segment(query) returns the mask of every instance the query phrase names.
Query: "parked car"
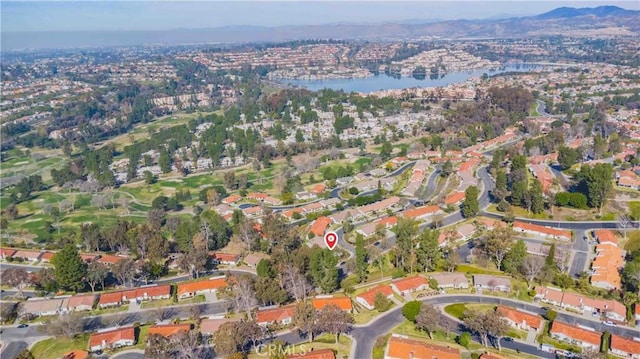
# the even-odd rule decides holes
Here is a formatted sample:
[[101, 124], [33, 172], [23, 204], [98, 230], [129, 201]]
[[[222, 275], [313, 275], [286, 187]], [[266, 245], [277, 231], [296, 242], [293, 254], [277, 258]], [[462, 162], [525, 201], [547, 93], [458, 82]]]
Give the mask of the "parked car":
[[604, 321], [603, 324], [607, 326], [615, 327], [616, 325], [616, 324], [610, 321]]
[[23, 328], [27, 328], [28, 326], [28, 324], [21, 324], [16, 327], [21, 329]]

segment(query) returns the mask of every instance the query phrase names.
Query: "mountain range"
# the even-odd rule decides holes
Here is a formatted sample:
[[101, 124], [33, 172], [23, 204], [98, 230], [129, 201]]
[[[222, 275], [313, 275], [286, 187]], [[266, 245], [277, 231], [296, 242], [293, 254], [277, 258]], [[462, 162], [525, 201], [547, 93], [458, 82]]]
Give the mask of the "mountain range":
[[479, 20], [410, 20], [403, 22], [376, 24], [343, 24], [271, 27], [249, 26], [238, 26], [198, 29], [183, 29], [156, 31], [95, 31], [73, 32], [1, 32], [2, 50], [56, 48], [126, 46], [149, 44], [165, 45], [219, 43], [274, 42], [307, 39], [334, 39], [380, 41], [391, 40], [413, 40], [433, 38], [450, 39], [473, 38], [516, 38], [548, 35], [593, 36], [599, 35], [640, 36], [640, 10], [629, 10], [614, 6], [601, 6], [592, 8], [561, 7], [545, 13], [534, 16]]

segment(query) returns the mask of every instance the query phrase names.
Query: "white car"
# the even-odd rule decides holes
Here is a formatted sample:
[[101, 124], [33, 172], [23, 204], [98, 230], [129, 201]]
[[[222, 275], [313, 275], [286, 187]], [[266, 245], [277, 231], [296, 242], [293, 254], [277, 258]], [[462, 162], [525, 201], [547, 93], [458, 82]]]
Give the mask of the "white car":
[[604, 321], [603, 324], [607, 326], [615, 327], [616, 325], [616, 324], [610, 321]]

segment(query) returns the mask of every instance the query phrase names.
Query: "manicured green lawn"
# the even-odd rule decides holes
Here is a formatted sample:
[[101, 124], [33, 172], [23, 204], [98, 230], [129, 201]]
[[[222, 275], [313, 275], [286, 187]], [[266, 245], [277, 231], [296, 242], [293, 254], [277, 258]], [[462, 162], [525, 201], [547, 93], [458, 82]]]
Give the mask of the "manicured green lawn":
[[456, 271], [459, 272], [469, 274], [492, 274], [499, 275], [503, 274], [502, 272], [495, 270], [481, 268], [477, 266], [470, 264], [460, 264], [456, 267]]
[[[343, 335], [339, 337], [339, 342], [335, 344], [335, 336], [331, 334], [322, 334], [317, 336], [312, 343], [305, 342], [294, 346], [290, 346], [285, 349], [286, 355], [309, 352], [312, 350], [327, 349], [332, 349], [336, 355], [334, 356], [337, 358], [345, 358], [349, 357], [351, 346], [351, 339]], [[263, 352], [251, 351], [248, 356], [249, 359], [259, 359], [268, 357], [268, 346], [265, 346]]]
[[458, 319], [462, 319], [466, 311], [482, 311], [482, 312], [495, 309], [495, 305], [485, 304], [472, 304], [458, 303], [456, 304], [449, 305], [444, 308], [444, 310], [446, 313]]
[[32, 347], [31, 352], [36, 359], [47, 359], [60, 358], [67, 353], [74, 350], [86, 350], [88, 346], [88, 342], [89, 334], [84, 333], [72, 339], [64, 338], [51, 338], [38, 342]]

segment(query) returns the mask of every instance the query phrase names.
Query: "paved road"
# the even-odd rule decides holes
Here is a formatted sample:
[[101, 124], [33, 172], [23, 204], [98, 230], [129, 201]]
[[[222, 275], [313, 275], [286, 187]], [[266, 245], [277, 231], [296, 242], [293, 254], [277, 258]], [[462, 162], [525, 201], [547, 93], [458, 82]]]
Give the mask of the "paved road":
[[[18, 297], [20, 293], [18, 290], [14, 290], [10, 289], [11, 290], [3, 290], [0, 294], [0, 300], [5, 299], [17, 298], [17, 295]], [[25, 298], [35, 297], [36, 296], [35, 291], [29, 290], [23, 290], [21, 295]]]
[[[125, 312], [99, 316], [90, 316], [85, 318], [83, 330], [86, 332], [93, 332], [99, 329], [125, 325], [130, 325], [136, 322], [145, 323], [157, 320], [154, 309], [141, 310], [143, 311], [132, 313]], [[225, 314], [230, 304], [225, 301], [211, 303], [204, 303], [192, 305], [175, 307], [165, 307], [165, 317], [170, 318], [186, 318], [191, 316], [191, 307], [199, 307], [200, 311], [202, 317]], [[32, 324], [25, 328], [18, 328], [15, 326], [2, 326], [3, 332], [2, 339], [6, 341], [14, 341], [27, 340], [44, 336], [39, 328], [41, 324]]]
[[0, 270], [11, 268], [20, 268], [30, 272], [36, 272], [43, 268], [42, 266], [27, 265], [11, 263], [0, 263]]
[[441, 165], [437, 165], [434, 170], [429, 176], [427, 180], [426, 188], [425, 193], [423, 200], [427, 201], [431, 199], [435, 193], [437, 181], [438, 177], [442, 174]]
[[14, 359], [18, 357], [19, 353], [28, 347], [27, 343], [23, 341], [12, 341], [14, 342], [5, 343], [6, 346], [4, 346], [2, 351], [0, 351], [0, 357], [3, 359]]
[[[390, 332], [393, 328], [402, 323], [405, 319], [401, 312], [401, 307], [396, 307], [366, 325], [355, 327], [350, 334], [356, 339], [355, 358], [370, 358], [372, 355], [373, 344], [378, 337]], [[536, 304], [503, 298], [477, 295], [443, 295], [441, 296], [429, 297], [422, 300], [423, 303], [438, 305], [458, 303], [474, 303], [501, 304], [521, 308], [534, 313], [543, 314], [547, 311]], [[640, 336], [640, 330], [623, 327], [608, 327], [597, 321], [584, 317], [580, 317], [564, 312], [558, 312], [557, 318], [572, 325], [582, 325], [590, 327], [600, 332], [607, 330], [612, 333], [629, 337], [635, 337]], [[537, 350], [537, 347], [517, 342], [503, 342], [503, 347], [512, 349], [538, 356], [553, 358], [553, 356], [544, 356], [547, 354]]]
[[542, 116], [550, 116], [550, 114], [546, 112], [546, 103], [540, 100], [536, 100], [536, 111]]

